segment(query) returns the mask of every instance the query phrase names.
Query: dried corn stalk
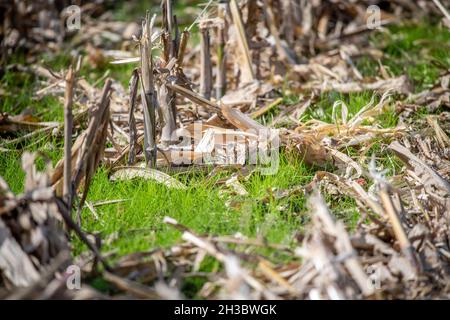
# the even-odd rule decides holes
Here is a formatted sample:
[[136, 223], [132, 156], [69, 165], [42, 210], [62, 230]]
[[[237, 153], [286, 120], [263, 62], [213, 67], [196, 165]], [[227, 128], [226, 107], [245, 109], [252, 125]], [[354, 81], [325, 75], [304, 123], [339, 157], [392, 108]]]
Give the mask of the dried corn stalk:
[[43, 272], [51, 265], [60, 254], [65, 253], [66, 258], [60, 261], [55, 272], [67, 266], [70, 261], [68, 238], [63, 230], [61, 222], [62, 217], [57, 203], [57, 199], [50, 184], [51, 162], [47, 159], [46, 171], [38, 172], [35, 165], [37, 154], [32, 154], [25, 152], [22, 159], [22, 167], [26, 174], [24, 194], [16, 196], [10, 191], [6, 183], [0, 177], [0, 287], [4, 286], [8, 291], [18, 287], [26, 287], [34, 284], [39, 281]]
[[[107, 134], [109, 119], [109, 109], [110, 101], [111, 81], [107, 80], [102, 91], [100, 99], [96, 105], [90, 110], [91, 116], [86, 131], [81, 134], [76, 140], [72, 148], [71, 157], [71, 166], [72, 170], [71, 183], [74, 188], [73, 192], [77, 191], [83, 184], [83, 193], [80, 200], [79, 209], [81, 208], [85, 201], [92, 177], [93, 177], [103, 157]], [[53, 174], [51, 180], [57, 195], [62, 195], [64, 159], [62, 159], [56, 166]], [[78, 218], [79, 225], [81, 223], [80, 212]]]

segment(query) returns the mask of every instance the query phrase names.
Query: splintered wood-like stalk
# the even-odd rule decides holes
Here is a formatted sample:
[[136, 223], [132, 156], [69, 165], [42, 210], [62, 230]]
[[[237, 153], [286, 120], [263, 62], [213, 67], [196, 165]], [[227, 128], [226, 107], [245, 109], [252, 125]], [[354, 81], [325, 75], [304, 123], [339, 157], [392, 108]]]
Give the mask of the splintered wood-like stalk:
[[447, 19], [450, 21], [450, 14], [444, 6], [439, 0], [433, 0], [433, 1], [435, 4]]
[[84, 178], [84, 184], [83, 193], [78, 206], [77, 215], [79, 225], [81, 225], [81, 210], [84, 204], [89, 188], [91, 180], [103, 156], [104, 148], [106, 140], [109, 116], [110, 93], [112, 81], [107, 79], [103, 88], [100, 101], [92, 110], [88, 126], [78, 159], [74, 175], [72, 179], [72, 184], [76, 190]]
[[173, 9], [172, 0], [162, 0], [161, 7], [163, 15], [163, 30], [169, 34], [170, 50], [169, 49], [170, 59], [177, 56], [179, 37], [179, 33], [176, 16], [173, 13]]
[[211, 96], [212, 86], [212, 68], [210, 52], [210, 43], [209, 30], [206, 28], [201, 28], [201, 63], [200, 86], [200, 91], [202, 95], [205, 99], [209, 100]]
[[233, 22], [238, 32], [238, 43], [242, 53], [244, 60], [242, 67], [243, 67], [242, 74], [243, 82], [251, 82], [255, 80], [255, 77], [252, 65], [252, 61], [247, 39], [246, 34], [240, 13], [240, 11], [236, 0], [230, 0], [230, 10]]
[[181, 35], [179, 48], [177, 60], [177, 64], [179, 68], [182, 68], [183, 64], [184, 57], [187, 45], [190, 35], [189, 31], [188, 30], [184, 30]]
[[164, 60], [167, 64], [170, 60], [171, 56], [171, 44], [170, 33], [166, 31], [161, 34], [161, 37], [163, 49], [162, 51]]
[[180, 38], [180, 34], [178, 25], [176, 17], [177, 16], [173, 16], [174, 22], [174, 30], [171, 32], [173, 33], [172, 38], [172, 47], [171, 58], [176, 58], [178, 55]]
[[223, 21], [223, 26], [218, 28], [217, 32], [218, 34], [217, 60], [216, 90], [216, 99], [220, 100], [226, 91], [226, 65], [225, 42], [226, 44], [225, 37], [225, 19], [227, 8], [227, 1], [220, 1], [218, 8], [218, 18]]
[[151, 51], [152, 46], [151, 37], [154, 18], [150, 20], [150, 15], [148, 14], [143, 26], [143, 34], [140, 42], [141, 64], [141, 96], [143, 104], [144, 114], [144, 152], [146, 160], [146, 163], [152, 167], [156, 166], [157, 147], [156, 144], [156, 98], [154, 93], [153, 70]]
[[132, 77], [129, 84], [130, 97], [129, 104], [130, 102], [129, 119], [129, 126], [130, 130], [129, 137], [130, 145], [129, 152], [128, 165], [132, 165], [135, 162], [137, 138], [137, 134], [136, 123], [134, 114], [136, 103], [138, 90], [139, 78], [139, 73], [136, 68], [133, 72]]
[[[359, 287], [362, 293], [366, 296], [371, 296], [374, 292], [373, 287], [366, 285], [369, 283], [369, 279], [364, 271], [360, 262], [352, 246], [350, 237], [346, 230], [344, 225], [340, 221], [335, 221], [320, 193], [314, 193], [309, 200], [309, 202], [314, 214], [314, 225], [320, 228], [322, 233], [326, 233], [334, 236], [335, 238], [333, 245], [337, 252], [337, 256], [349, 255], [344, 261], [346, 268]], [[316, 253], [316, 258], [320, 257]]]
[[169, 32], [171, 32], [173, 31], [174, 23], [173, 13], [172, 2], [171, 0], [163, 0], [165, 3], [165, 18], [167, 22], [167, 28]]
[[167, 87], [193, 102], [193, 103], [198, 104], [205, 107], [206, 108], [208, 108], [217, 113], [221, 113], [221, 108], [216, 104], [211, 101], [204, 98], [200, 95], [190, 90], [178, 85], [174, 84], [166, 84]]
[[[163, 117], [163, 126], [161, 134], [161, 143], [165, 148], [173, 143], [172, 138], [173, 134], [176, 129], [176, 93], [169, 89], [164, 85], [157, 85], [157, 93], [159, 104]], [[179, 33], [176, 18], [173, 14], [172, 1], [170, 0], [163, 0], [161, 5], [163, 14], [163, 48], [164, 48], [163, 52], [165, 63], [168, 64], [173, 59], [178, 59], [179, 45]], [[172, 67], [170, 74], [176, 77], [176, 69]]]
[[247, 19], [246, 23], [245, 28], [246, 33], [250, 40], [254, 35], [258, 34], [257, 33], [257, 30], [258, 26], [257, 26], [260, 14], [260, 12], [259, 5], [257, 1], [248, 1], [247, 4]]
[[290, 64], [296, 64], [296, 60], [295, 57], [293, 57], [291, 53], [287, 51], [287, 49], [282, 45], [280, 37], [279, 32], [275, 24], [275, 17], [271, 7], [270, 8], [269, 1], [267, 0], [263, 0], [264, 4], [263, 8], [265, 13], [267, 23], [269, 27], [269, 29], [271, 33], [274, 38], [277, 51], [281, 58]]
[[381, 189], [379, 195], [382, 204], [388, 217], [395, 235], [403, 252], [408, 259], [415, 271], [418, 272], [420, 271], [420, 266], [416, 257], [414, 253], [414, 249], [407, 235], [405, 230], [402, 225], [400, 216], [399, 215], [386, 188]]
[[69, 209], [71, 209], [72, 201], [72, 176], [71, 172], [72, 170], [71, 166], [72, 158], [71, 156], [72, 142], [73, 114], [72, 115], [73, 97], [75, 81], [75, 73], [71, 65], [69, 69], [65, 79], [66, 84], [65, 91], [64, 116], [64, 166], [63, 189], [63, 196], [68, 205]]
[[291, 2], [293, 1], [287, 0], [282, 0], [281, 2], [283, 18], [283, 23], [284, 27], [282, 32], [285, 34], [287, 43], [292, 47], [294, 47], [295, 43], [294, 35], [295, 29], [295, 24], [293, 20], [294, 8], [296, 5]]
[[168, 146], [173, 142], [172, 137], [173, 132], [176, 130], [176, 124], [170, 104], [170, 95], [174, 91], [170, 91], [170, 93], [165, 84], [161, 85], [157, 87], [158, 100], [160, 104], [160, 107], [162, 111], [164, 121], [164, 125], [162, 129], [161, 138], [161, 142], [164, 147]]

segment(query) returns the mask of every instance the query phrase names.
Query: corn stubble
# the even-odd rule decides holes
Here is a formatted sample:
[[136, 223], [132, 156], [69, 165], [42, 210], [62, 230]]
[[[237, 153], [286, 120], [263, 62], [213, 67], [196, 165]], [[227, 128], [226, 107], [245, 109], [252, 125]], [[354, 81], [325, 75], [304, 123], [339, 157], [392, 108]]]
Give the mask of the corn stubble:
[[[450, 229], [449, 140], [446, 134], [448, 119], [445, 115], [427, 117], [428, 133], [416, 134], [416, 124], [408, 123], [410, 104], [399, 98], [408, 95], [417, 101], [426, 97], [428, 103], [445, 103], [445, 73], [431, 90], [415, 96], [407, 76], [392, 77], [385, 71], [379, 79], [363, 79], [353, 61], [363, 52], [378, 59], [383, 53], [366, 47], [365, 33], [370, 32], [361, 14], [369, 1], [294, 1], [221, 1], [218, 5], [210, 1], [196, 21], [200, 30], [200, 44], [192, 49], [189, 44], [191, 26], [180, 32], [172, 1], [164, 0], [161, 5], [162, 19], [147, 13], [139, 37], [135, 37], [140, 54], [114, 63], [139, 63], [131, 75], [128, 93], [111, 79], [106, 80], [101, 92], [69, 70], [65, 85], [66, 145], [65, 158], [53, 169], [37, 174], [33, 163], [35, 155], [23, 154], [23, 168], [27, 175], [24, 195], [14, 195], [4, 181], [0, 179], [0, 296], [19, 297], [110, 298], [91, 289], [75, 294], [62, 289], [64, 284], [59, 275], [70, 262], [70, 229], [85, 242], [91, 251], [77, 261], [87, 274], [101, 270], [104, 279], [116, 288], [119, 297], [149, 299], [176, 299], [185, 297], [179, 281], [199, 277], [204, 280], [193, 296], [209, 299], [410, 299], [450, 298], [450, 291]], [[100, 252], [101, 241], [83, 234], [81, 217], [75, 224], [71, 216], [73, 201], [82, 192], [76, 208], [80, 213], [92, 179], [101, 162], [112, 171], [111, 180], [148, 179], [182, 191], [187, 187], [169, 175], [173, 171], [184, 168], [203, 170], [205, 165], [192, 162], [210, 155], [220, 157], [227, 145], [214, 143], [216, 137], [233, 137], [233, 153], [251, 143], [259, 142], [259, 136], [248, 134], [281, 126], [280, 135], [283, 150], [319, 169], [309, 184], [290, 188], [274, 196], [281, 198], [300, 193], [308, 199], [308, 212], [312, 220], [305, 234], [300, 234], [287, 245], [267, 243], [266, 239], [250, 239], [240, 235], [228, 236], [202, 235], [167, 216], [163, 222], [182, 233], [181, 242], [171, 248], [128, 254], [110, 266]], [[373, 90], [382, 93], [352, 116], [345, 102], [335, 101], [331, 120], [300, 120], [307, 110], [315, 107], [319, 95], [331, 91], [345, 94]], [[335, 202], [345, 196], [354, 200], [360, 219], [352, 233], [334, 215], [321, 194], [328, 194]], [[381, 12], [383, 25], [417, 13], [439, 14], [439, 9], [427, 3], [419, 12], [416, 3], [392, 0], [390, 10]], [[402, 169], [391, 177], [379, 169], [374, 158], [370, 159], [368, 152], [378, 141], [402, 162]], [[394, 96], [402, 121], [394, 128], [381, 128], [376, 121], [392, 105]], [[243, 198], [249, 195], [238, 173], [224, 180], [223, 186]], [[278, 89], [289, 82], [289, 91], [303, 97], [298, 104], [286, 107]], [[289, 259], [289, 263], [274, 262], [271, 257], [257, 253], [258, 248], [272, 249]], [[90, 99], [90, 107], [72, 117], [72, 108], [82, 97]], [[202, 272], [201, 267], [207, 256], [223, 267], [213, 272]], [[72, 146], [70, 137], [83, 118], [87, 118], [87, 129], [80, 133]], [[36, 67], [33, 71], [54, 84], [62, 79]], [[0, 129], [26, 124], [6, 117], [0, 119]], [[182, 164], [172, 158], [172, 151], [184, 150]], [[61, 291], [41, 291], [57, 283]], [[278, 107], [282, 111], [271, 118], [264, 118]], [[56, 127], [30, 128], [48, 133]], [[194, 131], [194, 122], [203, 126], [200, 135]], [[7, 147], [18, 143], [16, 138], [1, 145]], [[348, 148], [356, 148], [357, 157], [347, 153]], [[258, 171], [249, 165], [251, 175]], [[180, 137], [188, 143], [179, 144]]]

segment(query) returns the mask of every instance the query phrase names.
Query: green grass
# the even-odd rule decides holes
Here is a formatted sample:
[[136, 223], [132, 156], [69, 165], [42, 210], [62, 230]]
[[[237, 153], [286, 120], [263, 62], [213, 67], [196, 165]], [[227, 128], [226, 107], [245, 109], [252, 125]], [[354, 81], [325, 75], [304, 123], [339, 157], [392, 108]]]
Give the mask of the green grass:
[[[380, 100], [380, 96], [372, 91], [363, 91], [365, 92], [357, 93], [345, 94], [334, 92], [325, 93], [320, 96], [318, 102], [308, 109], [302, 119], [305, 121], [312, 119], [320, 120], [329, 123], [334, 123], [332, 116], [333, 106], [336, 101], [342, 101], [347, 106], [348, 112], [347, 120], [351, 119], [363, 107], [369, 104], [374, 97], [374, 104], [377, 104]], [[384, 113], [375, 119], [377, 123], [383, 127], [395, 127], [398, 121], [398, 117], [395, 113], [394, 106], [389, 104], [386, 108]], [[336, 111], [337, 119], [341, 120], [341, 106]]]
[[[24, 191], [24, 183], [25, 173], [23, 172], [21, 162], [22, 150], [13, 150], [8, 152], [0, 152], [0, 175], [8, 184], [10, 188], [14, 193], [18, 194]], [[52, 162], [53, 166], [62, 158], [63, 152], [61, 141], [43, 136], [41, 136], [26, 146], [24, 150], [31, 152], [35, 152], [39, 151], [46, 155]], [[43, 170], [45, 167], [44, 162], [42, 158], [38, 158], [36, 163], [38, 170]]]
[[[80, 76], [86, 79], [89, 83], [94, 84], [98, 87], [101, 87], [104, 83], [103, 78], [109, 77], [120, 82], [127, 89], [128, 85], [133, 69], [139, 65], [137, 64], [110, 64], [108, 60], [101, 64], [93, 66], [86, 57], [87, 51], [82, 49], [81, 53], [84, 58], [80, 72]], [[70, 64], [73, 60], [69, 52], [62, 52], [55, 55], [43, 55], [41, 61], [44, 65], [51, 66], [51, 70], [57, 70], [62, 72], [67, 69]]]
[[[417, 93], [428, 88], [436, 81], [441, 71], [447, 70], [450, 66], [450, 31], [443, 26], [433, 25], [426, 21], [419, 24], [406, 24], [389, 26], [385, 32], [374, 33], [370, 38], [372, 46], [383, 51], [384, 56], [381, 62], [389, 72], [396, 76], [406, 74], [412, 82]], [[373, 77], [378, 75], [378, 62], [375, 60], [366, 56], [360, 59], [357, 64], [359, 69], [364, 75]]]
[[12, 71], [7, 71], [0, 80], [0, 87], [5, 89], [5, 93], [0, 98], [0, 111], [9, 113], [10, 114], [19, 114], [25, 111], [41, 121], [63, 121], [63, 111], [57, 99], [48, 95], [39, 99], [34, 98], [33, 96], [36, 91], [40, 89], [34, 76], [26, 73], [19, 73]]
[[[176, 242], [180, 235], [178, 231], [162, 223], [164, 216], [169, 216], [200, 233], [222, 235], [229, 235], [238, 232], [250, 238], [261, 237], [273, 243], [291, 244], [294, 235], [302, 226], [301, 210], [304, 206], [304, 196], [274, 201], [270, 196], [270, 191], [275, 188], [281, 190], [304, 184], [312, 180], [313, 172], [302, 163], [290, 163], [283, 156], [278, 174], [265, 176], [255, 172], [249, 180], [241, 182], [249, 192], [249, 196], [231, 197], [224, 193], [224, 187], [215, 183], [221, 176], [208, 180], [204, 174], [181, 174], [173, 176], [187, 186], [187, 190], [170, 189], [156, 182], [141, 180], [111, 182], [106, 171], [102, 170], [97, 173], [90, 189], [88, 199], [93, 202], [105, 200], [128, 199], [127, 202], [97, 207], [98, 220], [87, 208], [83, 212], [84, 227], [89, 231], [102, 233], [107, 239], [109, 235], [118, 235], [117, 239], [106, 246], [104, 250], [116, 249], [122, 254], [142, 250], [147, 250], [156, 246], [167, 246]], [[229, 200], [234, 202], [227, 207]]]

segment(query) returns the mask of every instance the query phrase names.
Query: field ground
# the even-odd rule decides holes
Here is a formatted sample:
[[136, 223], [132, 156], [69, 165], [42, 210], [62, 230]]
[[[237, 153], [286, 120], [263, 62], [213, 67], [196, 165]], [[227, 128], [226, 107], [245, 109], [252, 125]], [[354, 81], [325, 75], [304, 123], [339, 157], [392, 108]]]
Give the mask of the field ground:
[[[272, 194], [278, 191], [306, 185], [310, 182], [318, 168], [308, 166], [283, 150], [278, 174], [271, 176], [253, 174], [242, 183], [249, 193], [249, 196], [231, 196], [224, 191], [219, 179], [229, 175], [228, 171], [209, 178], [208, 172], [179, 173], [172, 176], [187, 186], [187, 190], [170, 189], [156, 182], [140, 180], [111, 182], [108, 177], [109, 172], [103, 167], [95, 175], [87, 200], [92, 204], [107, 200], [123, 200], [122, 202], [95, 207], [96, 217], [86, 206], [83, 211], [83, 228], [88, 232], [101, 234], [104, 241], [103, 252], [115, 251], [121, 255], [138, 251], [144, 251], [159, 247], [167, 247], [179, 241], [181, 233], [161, 222], [165, 216], [169, 216], [201, 234], [228, 235], [239, 233], [250, 238], [257, 238], [272, 243], [293, 246], [301, 236], [310, 219], [307, 213], [305, 197], [301, 193], [277, 200]], [[370, 37], [371, 45], [385, 53], [381, 62], [392, 76], [406, 74], [412, 82], [416, 93], [433, 86], [442, 70], [450, 68], [450, 31], [426, 21], [419, 24], [407, 23], [391, 26], [385, 30], [374, 32]], [[57, 99], [49, 96], [36, 100], [33, 93], [39, 89], [39, 80], [31, 75], [10, 71], [0, 79], [2, 94], [0, 111], [15, 115], [27, 110], [41, 121], [63, 121], [63, 104]], [[22, 144], [20, 149], [0, 153], [0, 174], [16, 194], [22, 192], [24, 175], [21, 170], [20, 161], [22, 152], [39, 150], [49, 155], [54, 164], [63, 157], [63, 141], [52, 138], [42, 137]], [[323, 93], [318, 102], [311, 105], [300, 121], [315, 119], [331, 122], [332, 104], [338, 100], [344, 100], [349, 107], [350, 116], [356, 114], [377, 93], [367, 91], [357, 94], [342, 94], [335, 92]], [[399, 160], [386, 147], [389, 141], [379, 141], [371, 146], [358, 161], [366, 168], [373, 153], [376, 158], [377, 164], [388, 170], [388, 175], [394, 175], [400, 169]], [[325, 198], [337, 218], [345, 222], [348, 229], [352, 230], [360, 219], [354, 199], [329, 195]], [[93, 84], [110, 68], [110, 76], [120, 80], [126, 88], [133, 67], [108, 65], [99, 69], [90, 68], [88, 64], [84, 64], [82, 74]], [[399, 121], [394, 102], [383, 115], [373, 119], [374, 123], [386, 128], [396, 127]], [[375, 76], [378, 72], [379, 62], [367, 57], [360, 57], [356, 65], [364, 76]], [[55, 57], [42, 56], [41, 60], [56, 71], [66, 68], [68, 64], [65, 52]], [[290, 258], [275, 250], [266, 248], [253, 250], [261, 250], [274, 261], [283, 261]], [[285, 87], [282, 106], [296, 104], [302, 97], [291, 94]], [[414, 115], [419, 126], [428, 113], [424, 107]], [[136, 13], [121, 10], [117, 16], [122, 19], [134, 19]], [[257, 120], [269, 125], [273, 116], [279, 111], [275, 108], [270, 114]], [[75, 240], [76, 254], [87, 249], [81, 242]], [[357, 156], [356, 150], [350, 148], [344, 152], [350, 156]], [[218, 268], [215, 264], [209, 266], [206, 259], [204, 268]], [[23, 63], [22, 58], [18, 57], [9, 62]], [[99, 81], [97, 87], [101, 87], [103, 83]]]

